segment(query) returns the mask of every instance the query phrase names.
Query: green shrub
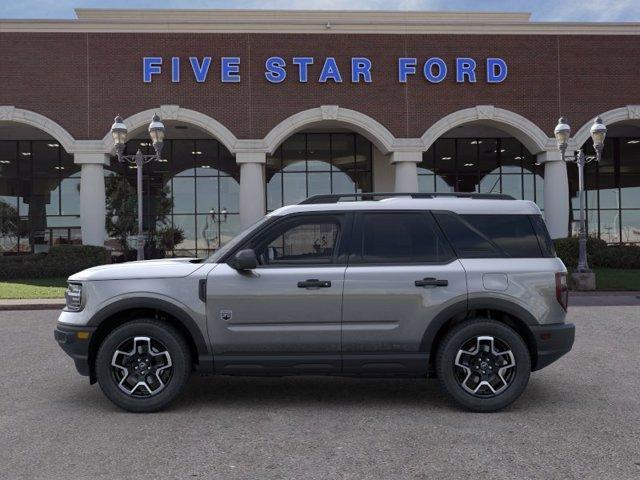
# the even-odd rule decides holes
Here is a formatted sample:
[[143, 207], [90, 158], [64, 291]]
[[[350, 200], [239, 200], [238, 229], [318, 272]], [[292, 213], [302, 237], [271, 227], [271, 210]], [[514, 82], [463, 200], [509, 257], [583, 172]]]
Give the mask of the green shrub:
[[603, 267], [621, 269], [640, 269], [640, 247], [633, 245], [612, 245], [603, 250], [594, 253], [592, 257], [592, 263], [594, 267]]
[[[579, 252], [578, 238], [574, 237], [569, 238], [559, 239], [554, 241], [557, 255], [564, 263], [567, 268], [573, 268], [577, 267]], [[597, 238], [589, 237], [587, 240], [587, 246], [588, 262], [592, 262], [595, 254], [608, 248], [606, 242]]]
[[110, 257], [109, 253], [104, 247], [90, 246], [62, 245], [52, 247], [48, 253], [43, 253], [27, 255], [5, 256], [0, 256], [0, 280], [6, 280], [20, 278], [66, 277], [84, 269], [103, 264], [109, 263]]
[[[587, 240], [587, 259], [590, 267], [617, 268], [635, 269], [640, 268], [640, 246], [630, 245], [607, 245], [606, 242], [600, 239], [590, 237]], [[554, 241], [557, 254], [563, 261], [568, 268], [576, 268], [579, 254], [578, 239], [574, 238], [559, 239]]]

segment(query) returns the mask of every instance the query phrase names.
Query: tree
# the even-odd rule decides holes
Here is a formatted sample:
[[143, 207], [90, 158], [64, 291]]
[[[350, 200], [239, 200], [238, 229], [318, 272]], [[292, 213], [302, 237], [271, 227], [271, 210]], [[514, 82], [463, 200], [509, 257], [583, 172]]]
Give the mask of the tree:
[[[113, 176], [105, 178], [106, 202], [106, 230], [112, 237], [117, 238], [127, 258], [131, 250], [128, 244], [128, 237], [138, 234], [137, 221], [137, 192], [127, 179], [120, 176]], [[173, 206], [173, 201], [167, 186], [163, 186], [154, 196], [152, 204], [146, 206], [145, 210], [151, 210], [152, 214], [146, 221], [150, 221], [150, 243], [155, 243], [155, 233], [157, 225], [166, 226]]]
[[0, 200], [0, 243], [1, 249], [7, 251], [18, 244], [20, 236], [26, 235], [28, 233], [23, 222], [20, 221], [18, 214], [18, 210], [13, 206], [3, 200]]

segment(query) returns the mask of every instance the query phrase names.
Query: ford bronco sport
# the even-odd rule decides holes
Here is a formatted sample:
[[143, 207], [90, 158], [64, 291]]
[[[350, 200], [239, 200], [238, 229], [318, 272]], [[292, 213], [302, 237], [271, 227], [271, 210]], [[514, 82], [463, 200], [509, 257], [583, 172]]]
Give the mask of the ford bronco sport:
[[317, 196], [272, 212], [205, 259], [172, 259], [135, 262], [89, 268], [70, 277], [65, 306], [55, 330], [55, 339], [74, 360], [78, 372], [99, 384], [107, 398], [126, 410], [137, 412], [159, 411], [179, 395], [192, 371], [221, 375], [311, 375], [437, 377], [445, 391], [462, 406], [475, 411], [494, 411], [505, 407], [522, 395], [531, 372], [545, 367], [572, 349], [574, 326], [565, 322], [568, 295], [565, 266], [557, 256], [538, 207], [530, 201], [514, 200], [505, 195], [459, 194], [351, 194]]

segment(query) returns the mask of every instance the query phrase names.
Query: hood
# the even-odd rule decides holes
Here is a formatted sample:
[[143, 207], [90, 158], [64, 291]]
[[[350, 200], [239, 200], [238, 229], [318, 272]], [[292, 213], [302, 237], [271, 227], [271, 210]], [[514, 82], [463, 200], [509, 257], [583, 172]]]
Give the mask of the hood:
[[69, 281], [117, 280], [142, 279], [173, 278], [186, 277], [204, 265], [199, 262], [197, 258], [177, 258], [175, 259], [167, 259], [127, 262], [116, 264], [103, 265], [90, 268], [77, 273], [69, 277]]

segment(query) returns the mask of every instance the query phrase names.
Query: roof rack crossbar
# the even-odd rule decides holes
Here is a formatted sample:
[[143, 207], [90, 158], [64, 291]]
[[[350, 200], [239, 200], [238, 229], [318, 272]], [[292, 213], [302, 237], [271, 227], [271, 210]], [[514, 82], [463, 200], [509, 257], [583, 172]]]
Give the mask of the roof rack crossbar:
[[505, 194], [473, 193], [458, 192], [436, 193], [423, 193], [409, 192], [405, 193], [397, 192], [366, 192], [362, 193], [321, 194], [311, 196], [300, 202], [299, 204], [337, 203], [344, 199], [354, 199], [349, 201], [364, 201], [377, 200], [392, 197], [409, 197], [413, 199], [430, 199], [440, 197], [479, 199], [502, 200], [515, 200], [512, 196]]

